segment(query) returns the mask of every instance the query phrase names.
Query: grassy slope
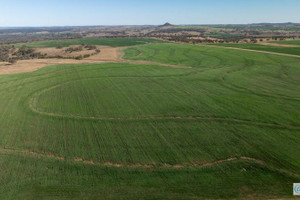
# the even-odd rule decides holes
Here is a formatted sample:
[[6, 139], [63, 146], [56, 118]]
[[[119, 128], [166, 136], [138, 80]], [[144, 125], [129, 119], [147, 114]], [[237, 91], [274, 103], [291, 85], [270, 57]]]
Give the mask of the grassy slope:
[[[26, 153], [17, 153], [0, 149], [0, 156], [0, 186], [0, 199], [100, 199], [156, 199], [231, 198], [251, 196], [258, 198], [267, 197], [291, 197], [291, 184], [300, 179], [287, 173], [300, 174], [299, 144], [300, 140], [299, 130], [286, 129], [285, 126], [299, 126], [300, 108], [299, 84], [300, 79], [299, 63], [297, 59], [232, 50], [186, 45], [164, 44], [150, 44], [126, 50], [126, 58], [192, 66], [192, 69], [177, 69], [155, 66], [124, 64], [61, 65], [44, 68], [34, 73], [0, 76], [0, 146], [19, 150], [23, 149], [65, 157], [66, 161], [40, 157]], [[125, 167], [120, 168], [95, 166], [74, 162], [75, 157], [102, 163], [109, 162], [125, 164], [153, 164], [157, 165], [203, 163], [240, 156], [246, 156], [262, 160], [269, 166], [248, 162], [237, 161], [199, 168], [170, 169], [161, 167], [151, 169], [143, 168], [134, 169]], [[211, 120], [156, 119], [128, 120], [129, 117], [149, 117], [168, 116], [180, 117], [199, 116]], [[259, 126], [248, 123], [213, 120], [218, 117], [282, 125], [282, 128]], [[116, 117], [122, 119], [114, 120], [96, 120], [101, 117], [108, 118]], [[30, 105], [42, 113], [32, 112]], [[81, 116], [87, 119], [75, 119]]]
[[271, 46], [255, 44], [216, 44], [214, 45], [229, 47], [233, 47], [247, 49], [256, 50], [265, 51], [281, 53], [296, 55], [300, 55], [300, 47], [283, 47]]
[[62, 46], [64, 47], [72, 45], [88, 44], [97, 45], [102, 45], [115, 47], [140, 45], [140, 44], [160, 42], [159, 43], [163, 42], [158, 40], [147, 38], [83, 38], [81, 39], [77, 39], [57, 40], [37, 41], [33, 42], [17, 44], [16, 47], [21, 47], [22, 45], [26, 45], [27, 47], [34, 48], [53, 47]]
[[[195, 71], [195, 77], [200, 71], [199, 80], [213, 80], [218, 81], [225, 86], [240, 92], [250, 92], [259, 95], [271, 96], [292, 97], [292, 98], [297, 97], [299, 100], [299, 95], [294, 92], [299, 90], [298, 84], [292, 84], [299, 81], [299, 74], [300, 72], [298, 59], [263, 54], [229, 49], [219, 49], [208, 47], [188, 45], [162, 44], [150, 44], [139, 47], [135, 47], [127, 49], [124, 58], [135, 60], [144, 60], [182, 65], [192, 66]], [[208, 69], [210, 71], [204, 71]]]

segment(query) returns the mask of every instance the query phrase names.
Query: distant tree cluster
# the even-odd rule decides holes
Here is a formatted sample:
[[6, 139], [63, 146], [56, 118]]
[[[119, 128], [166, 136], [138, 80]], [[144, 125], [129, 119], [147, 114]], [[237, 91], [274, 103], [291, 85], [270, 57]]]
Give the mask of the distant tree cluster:
[[89, 50], [93, 50], [97, 49], [97, 46], [88, 44], [82, 44], [82, 47], [83, 45], [85, 49]]
[[5, 62], [9, 62], [10, 56], [12, 52], [14, 47], [12, 46], [0, 46], [0, 61]]
[[83, 46], [81, 45], [77, 47], [70, 47], [66, 49], [65, 50], [66, 53], [79, 52], [83, 50]]
[[13, 64], [19, 60], [24, 60], [38, 58], [43, 58], [47, 55], [42, 54], [38, 52], [35, 52], [35, 49], [29, 48], [28, 48], [24, 45], [20, 48], [19, 49], [14, 47], [14, 46], [13, 46], [4, 45], [0, 46], [0, 61], [4, 62], [8, 62]]
[[[72, 59], [81, 60], [100, 53], [101, 52], [97, 47], [96, 45], [84, 44], [79, 45], [81, 46], [69, 47], [64, 50], [63, 51], [70, 54], [74, 52], [80, 52], [84, 50], [94, 50], [94, 52], [89, 54], [80, 55], [76, 56], [64, 56], [60, 55], [52, 56], [47, 56], [47, 58], [67, 59]], [[57, 49], [61, 49], [63, 48], [62, 46], [58, 46]]]
[[86, 44], [81, 44], [80, 46], [74, 47], [70, 47], [66, 49], [65, 50], [66, 53], [79, 52], [85, 49], [88, 50], [95, 50], [98, 48], [94, 45]]

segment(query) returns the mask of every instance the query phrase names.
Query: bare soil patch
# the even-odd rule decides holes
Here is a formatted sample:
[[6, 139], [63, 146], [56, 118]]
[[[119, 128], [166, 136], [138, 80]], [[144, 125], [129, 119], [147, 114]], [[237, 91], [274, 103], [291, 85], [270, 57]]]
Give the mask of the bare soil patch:
[[66, 52], [66, 49], [70, 48], [70, 47], [73, 48], [79, 47], [79, 45], [75, 45], [65, 48], [60, 48], [62, 49], [56, 48], [40, 48], [36, 49], [36, 52], [38, 52], [44, 55], [45, 54], [50, 57], [60, 56], [63, 57], [74, 57], [87, 54], [91, 54], [94, 53], [94, 50], [92, 50], [84, 49], [80, 51]]

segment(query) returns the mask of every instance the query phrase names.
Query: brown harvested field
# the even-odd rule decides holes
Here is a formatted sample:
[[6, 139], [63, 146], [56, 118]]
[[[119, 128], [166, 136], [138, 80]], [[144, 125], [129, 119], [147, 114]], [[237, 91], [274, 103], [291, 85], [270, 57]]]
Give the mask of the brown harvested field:
[[[97, 48], [101, 51], [100, 53], [87, 58], [84, 60], [97, 61], [119, 61], [121, 58], [123, 54], [123, 49], [125, 48], [116, 47], [115, 49], [115, 47], [97, 46]], [[129, 47], [124, 47], [127, 48]]]
[[[63, 59], [53, 58], [41, 59], [21, 60], [14, 64], [9, 64], [4, 62], [0, 62], [0, 74], [10, 74], [21, 73], [32, 72], [46, 66], [60, 64], [86, 64], [91, 63], [112, 62], [116, 62], [120, 61], [121, 57], [121, 49], [117, 48], [102, 46], [97, 46], [100, 51], [100, 53], [81, 60], [69, 59]], [[48, 48], [41, 49], [37, 49], [38, 52], [46, 53], [49, 55], [61, 55], [58, 53], [64, 52], [64, 49]], [[73, 52], [77, 54], [80, 53], [79, 55], [83, 55], [88, 52], [82, 51], [80, 52]], [[94, 50], [86, 50], [90, 52]]]
[[[62, 48], [60, 49], [52, 47], [50, 48], [40, 48], [36, 49], [36, 52], [38, 52], [42, 54], [45, 54], [50, 57], [59, 56], [65, 57], [69, 57], [74, 56], [74, 57], [87, 54], [91, 54], [94, 53], [94, 50], [90, 50], [84, 49], [81, 51], [75, 51], [71, 53], [69, 53], [65, 51], [67, 48]], [[69, 46], [72, 47], [79, 47], [79, 45], [72, 45], [74, 46]]]

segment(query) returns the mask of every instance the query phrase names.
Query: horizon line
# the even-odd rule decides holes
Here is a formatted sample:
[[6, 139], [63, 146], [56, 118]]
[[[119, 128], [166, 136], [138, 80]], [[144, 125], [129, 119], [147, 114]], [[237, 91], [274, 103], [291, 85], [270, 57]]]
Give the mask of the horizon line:
[[[99, 27], [103, 26], [104, 27], [123, 26], [160, 26], [165, 24], [131, 24], [133, 25], [125, 24], [120, 24], [118, 25], [59, 25], [41, 26], [0, 26], [0, 28], [46, 28], [65, 27]], [[218, 25], [246, 25], [265, 24], [300, 24], [300, 22], [259, 22], [257, 23], [222, 23], [198, 24], [174, 24], [170, 23], [171, 25], [184, 26], [199, 26]]]

